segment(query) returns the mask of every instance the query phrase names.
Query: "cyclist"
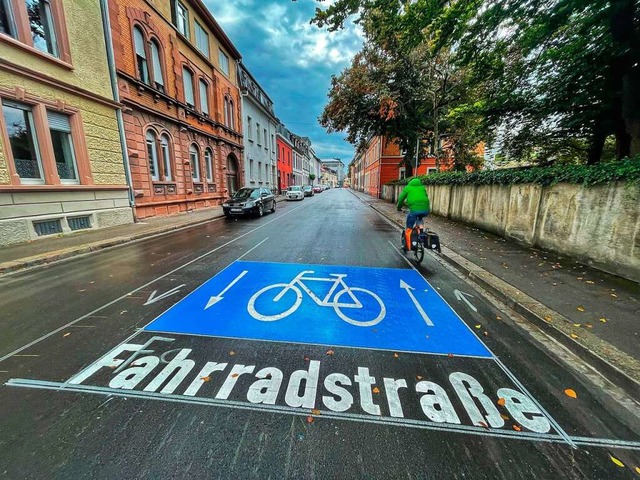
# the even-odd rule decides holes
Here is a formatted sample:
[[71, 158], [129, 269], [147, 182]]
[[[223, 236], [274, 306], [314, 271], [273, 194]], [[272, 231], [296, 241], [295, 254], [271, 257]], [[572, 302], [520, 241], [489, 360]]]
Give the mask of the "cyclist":
[[430, 201], [425, 187], [419, 178], [413, 177], [408, 183], [399, 196], [396, 210], [401, 211], [402, 207], [405, 202], [409, 208], [409, 212], [406, 219], [405, 239], [407, 248], [411, 249], [411, 232], [416, 223], [422, 223], [422, 219], [428, 215], [430, 211]]

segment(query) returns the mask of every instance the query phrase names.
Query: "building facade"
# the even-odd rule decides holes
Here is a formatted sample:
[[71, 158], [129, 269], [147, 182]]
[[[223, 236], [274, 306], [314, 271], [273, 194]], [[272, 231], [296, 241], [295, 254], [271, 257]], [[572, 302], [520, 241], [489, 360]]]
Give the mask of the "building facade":
[[277, 188], [277, 177], [276, 136], [278, 122], [274, 113], [273, 102], [244, 65], [239, 62], [238, 67], [239, 82], [242, 96], [242, 116], [244, 124], [245, 134], [243, 139], [244, 145], [244, 160], [245, 184], [249, 186], [261, 186], [273, 189]]
[[310, 140], [306, 137], [301, 137], [294, 134], [290, 135], [293, 146], [293, 178], [292, 185], [304, 185], [308, 184], [309, 162], [310, 155], [309, 151], [310, 145]]
[[114, 101], [100, 4], [100, 0], [43, 0], [26, 2], [22, 0], [2, 0], [0, 12], [0, 246], [28, 241], [54, 234], [61, 234], [83, 229], [107, 227], [134, 222], [117, 116], [119, 105]]
[[291, 134], [282, 123], [279, 123], [277, 129], [276, 141], [277, 153], [277, 184], [279, 192], [286, 190], [288, 186], [293, 185], [293, 145], [291, 141]]
[[220, 204], [231, 193], [239, 188], [244, 177], [242, 127], [236, 65], [241, 56], [201, 0], [115, 0], [108, 2], [118, 79], [118, 87], [124, 114], [124, 127], [137, 213], [138, 218], [181, 212]]
[[[405, 167], [400, 166], [404, 156], [398, 143], [383, 136], [375, 136], [370, 139], [366, 146], [354, 159], [350, 170], [352, 175], [351, 182], [352, 187], [375, 197], [380, 197], [383, 185], [392, 180], [405, 178]], [[436, 161], [435, 157], [431, 156], [422, 159], [418, 167], [414, 171], [414, 175], [423, 175], [437, 171]]]

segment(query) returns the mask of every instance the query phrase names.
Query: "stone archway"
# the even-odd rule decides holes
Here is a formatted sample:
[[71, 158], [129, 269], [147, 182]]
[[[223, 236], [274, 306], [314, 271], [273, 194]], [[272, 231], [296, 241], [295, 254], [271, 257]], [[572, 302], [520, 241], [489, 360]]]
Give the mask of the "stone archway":
[[238, 163], [237, 159], [234, 154], [230, 153], [227, 157], [226, 164], [226, 187], [228, 191], [229, 195], [231, 195], [238, 190], [239, 186], [239, 174]]

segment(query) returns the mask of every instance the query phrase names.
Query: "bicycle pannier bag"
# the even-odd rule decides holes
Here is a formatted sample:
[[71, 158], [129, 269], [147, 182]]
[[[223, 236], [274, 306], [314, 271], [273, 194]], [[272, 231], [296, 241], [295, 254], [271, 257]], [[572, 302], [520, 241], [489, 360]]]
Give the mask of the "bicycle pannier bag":
[[426, 235], [425, 247], [432, 250], [437, 250], [435, 251], [441, 252], [439, 237], [435, 232], [429, 231], [428, 231]]
[[416, 251], [419, 240], [419, 234], [417, 230], [413, 229], [411, 233], [410, 239], [411, 243], [411, 250]]

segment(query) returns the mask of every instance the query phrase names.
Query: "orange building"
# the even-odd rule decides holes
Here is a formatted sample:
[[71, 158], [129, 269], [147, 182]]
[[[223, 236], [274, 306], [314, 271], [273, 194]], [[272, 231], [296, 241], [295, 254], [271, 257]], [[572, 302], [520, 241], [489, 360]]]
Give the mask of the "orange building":
[[[375, 197], [379, 197], [382, 192], [382, 185], [393, 180], [405, 178], [405, 169], [401, 164], [404, 157], [398, 143], [383, 136], [376, 136], [371, 138], [365, 150], [355, 157], [350, 167], [351, 187]], [[422, 158], [419, 166], [414, 170], [413, 175], [424, 175], [438, 170], [435, 157]]]
[[123, 105], [125, 135], [138, 218], [167, 214], [220, 204], [241, 183], [243, 146], [236, 64], [242, 57], [201, 0], [112, 0], [109, 5], [120, 100]]

